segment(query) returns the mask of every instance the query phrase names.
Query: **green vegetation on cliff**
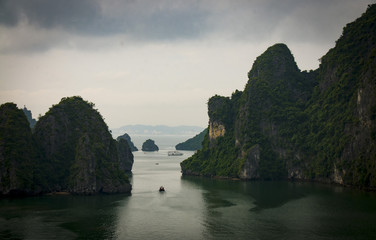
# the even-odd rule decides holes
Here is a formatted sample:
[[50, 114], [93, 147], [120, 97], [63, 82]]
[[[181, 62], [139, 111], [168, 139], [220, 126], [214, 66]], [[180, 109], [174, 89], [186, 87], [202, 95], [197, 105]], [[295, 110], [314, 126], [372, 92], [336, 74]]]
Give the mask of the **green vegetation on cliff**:
[[181, 166], [184, 174], [211, 176], [222, 176], [235, 177], [237, 176], [241, 166], [241, 160], [237, 158], [239, 148], [233, 144], [235, 142], [234, 137], [234, 128], [233, 124], [234, 118], [234, 106], [236, 109], [236, 103], [232, 102], [242, 93], [238, 91], [234, 94], [232, 99], [216, 95], [208, 100], [208, 109], [209, 119], [216, 119], [217, 124], [225, 126], [226, 132], [224, 135], [219, 137], [210, 139], [211, 129], [214, 127], [209, 125], [208, 130], [204, 138], [202, 145], [202, 149], [187, 160], [182, 162]]
[[33, 185], [35, 158], [35, 153], [32, 138], [32, 134], [27, 120], [22, 110], [18, 109], [16, 105], [12, 103], [7, 103], [0, 106], [0, 194], [28, 194], [34, 192], [34, 183]]
[[125, 139], [118, 142], [113, 139], [106, 124], [98, 111], [94, 109], [94, 104], [86, 101], [79, 97], [68, 97], [62, 99], [59, 104], [52, 106], [46, 114], [40, 118], [35, 127], [32, 135], [28, 122], [24, 113], [13, 104], [9, 103], [1, 106], [0, 116], [1, 120], [0, 130], [0, 156], [1, 174], [1, 185], [0, 194], [12, 195], [11, 190], [33, 194], [46, 192], [63, 191], [80, 194], [129, 192], [131, 189], [126, 172], [131, 170], [133, 162], [133, 156]]
[[46, 190], [56, 189], [79, 193], [116, 192], [121, 191], [129, 185], [125, 172], [120, 170], [121, 159], [119, 157], [117, 143], [112, 137], [105, 122], [99, 112], [94, 109], [94, 104], [83, 100], [81, 97], [70, 97], [61, 99], [59, 104], [53, 106], [44, 116], [40, 118], [35, 127], [34, 133], [43, 167], [44, 168], [41, 172], [42, 179], [49, 179], [41, 183]]
[[203, 130], [203, 131], [192, 138], [189, 139], [184, 142], [180, 143], [175, 146], [176, 150], [182, 150], [195, 151], [201, 149], [202, 149], [202, 144], [205, 136], [207, 132], [207, 129]]
[[[311, 167], [307, 170], [310, 177], [315, 178], [320, 177], [327, 178], [334, 174], [340, 176], [342, 182], [346, 184], [376, 188], [376, 140], [375, 136], [376, 124], [375, 120], [376, 96], [376, 5], [371, 5], [363, 16], [354, 22], [346, 25], [341, 36], [336, 43], [335, 47], [322, 57], [320, 67], [318, 71], [320, 84], [315, 88], [313, 96], [305, 112], [311, 118], [300, 128], [308, 130], [305, 140], [301, 145], [311, 158]], [[303, 138], [300, 134], [296, 136]]]
[[[239, 177], [248, 151], [259, 144], [261, 159], [258, 164], [258, 174], [249, 178], [277, 179], [287, 174], [283, 162], [272, 147], [280, 143], [289, 144], [277, 135], [290, 136], [295, 130], [296, 124], [305, 118], [302, 112], [303, 103], [311, 94], [310, 90], [315, 83], [313, 77], [314, 73], [301, 73], [298, 68], [287, 46], [283, 44], [276, 44], [256, 59], [252, 69], [248, 74], [249, 79], [244, 92], [237, 91], [232, 94], [231, 98], [215, 96], [208, 101], [208, 113], [210, 121], [209, 132], [215, 132], [216, 126], [224, 126], [225, 135], [217, 137], [208, 135], [204, 142], [202, 151], [192, 157], [192, 159], [182, 163], [183, 172], [187, 169], [197, 174], [233, 177]], [[275, 130], [280, 126], [285, 131], [279, 132]], [[195, 162], [195, 168], [192, 168], [190, 161]]]
[[205, 137], [202, 150], [185, 161], [181, 163], [183, 174], [210, 175], [242, 178], [247, 179], [300, 179], [330, 182], [376, 189], [376, 116], [376, 59], [376, 5], [371, 5], [363, 16], [344, 28], [343, 34], [334, 47], [322, 58], [319, 69], [308, 72], [299, 70], [289, 49], [283, 44], [277, 44], [269, 48], [256, 59], [248, 75], [249, 80], [243, 92], [236, 91], [230, 98], [215, 96], [210, 99], [208, 104], [209, 132]]

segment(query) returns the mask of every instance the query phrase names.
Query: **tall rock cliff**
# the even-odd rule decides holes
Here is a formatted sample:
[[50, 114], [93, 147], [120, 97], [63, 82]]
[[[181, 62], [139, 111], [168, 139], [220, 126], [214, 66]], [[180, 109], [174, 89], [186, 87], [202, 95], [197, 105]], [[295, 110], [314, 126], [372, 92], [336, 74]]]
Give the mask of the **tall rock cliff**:
[[34, 147], [32, 143], [32, 134], [26, 117], [22, 110], [18, 109], [16, 105], [12, 103], [7, 103], [0, 106], [0, 195], [15, 195], [32, 194], [34, 191], [34, 182], [33, 180], [34, 176], [35, 154]]
[[376, 59], [376, 38], [376, 5], [371, 5], [363, 16], [344, 28], [343, 34], [334, 47], [322, 59], [318, 70], [302, 73], [298, 68], [290, 51], [284, 44], [277, 44], [269, 48], [256, 59], [248, 75], [249, 80], [243, 92], [237, 91], [230, 97], [213, 96], [208, 102], [209, 130], [203, 144], [203, 149], [181, 164], [183, 174], [234, 177], [246, 179], [298, 179], [340, 183], [374, 189], [376, 188], [376, 161], [375, 156], [376, 130], [375, 126], [376, 112]]
[[281, 178], [286, 175], [283, 158], [287, 156], [288, 148], [292, 147], [289, 139], [293, 133], [296, 125], [304, 118], [303, 110], [305, 101], [310, 98], [315, 81], [315, 73], [300, 72], [290, 51], [285, 44], [276, 44], [268, 49], [260, 56], [256, 60], [251, 70], [248, 74], [249, 80], [243, 92], [237, 91], [232, 94], [231, 98], [218, 96], [210, 98], [208, 104], [209, 126], [207, 136], [203, 144], [203, 149], [190, 159], [182, 163], [183, 174], [200, 174], [214, 176], [240, 177], [246, 179], [270, 179]]
[[129, 192], [131, 188], [125, 172], [128, 159], [133, 163], [133, 154], [128, 152], [122, 154], [122, 151], [129, 151], [129, 148], [125, 148], [121, 142], [119, 147], [117, 142], [113, 139], [101, 115], [94, 109], [94, 105], [85, 101], [79, 97], [71, 97], [69, 98], [63, 98], [59, 104], [55, 105], [37, 122], [34, 132], [35, 139], [38, 146], [39, 158], [39, 162], [38, 175], [44, 191], [66, 191], [81, 194], [89, 194], [101, 192], [107, 193], [124, 192]]
[[134, 161], [134, 157], [133, 156], [131, 146], [130, 148], [129, 143], [127, 140], [123, 139], [119, 139], [117, 142], [117, 149], [119, 160], [119, 166], [121, 170], [125, 172], [130, 173], [132, 169]]
[[322, 58], [320, 67], [318, 71], [319, 77], [319, 84], [306, 111], [310, 118], [306, 127], [309, 131], [304, 145], [308, 146], [308, 155], [311, 159], [308, 173], [310, 177], [327, 179], [342, 184], [361, 186], [376, 189], [376, 183], [376, 95], [376, 5], [371, 5], [362, 16], [354, 22], [346, 25], [341, 36], [334, 47]]

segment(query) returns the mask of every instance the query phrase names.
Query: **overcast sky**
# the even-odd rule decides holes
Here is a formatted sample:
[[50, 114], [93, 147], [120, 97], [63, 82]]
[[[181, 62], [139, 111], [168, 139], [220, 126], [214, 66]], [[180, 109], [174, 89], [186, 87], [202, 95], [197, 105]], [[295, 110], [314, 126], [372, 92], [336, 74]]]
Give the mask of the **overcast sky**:
[[247, 80], [247, 74], [256, 58], [274, 43], [285, 43], [291, 50], [300, 69], [305, 70], [316, 69], [322, 56], [333, 46], [341, 34], [344, 26], [359, 17], [374, 0], [207, 0], [200, 1], [180, 0], [151, 1], [147, 0], [66, 0], [62, 1], [42, 0], [0, 0], [0, 104], [14, 101], [20, 108], [26, 105], [36, 119], [39, 114], [43, 115], [51, 106], [58, 103], [62, 97], [78, 95], [95, 104], [111, 129], [130, 124], [194, 125], [206, 127], [208, 122], [207, 111], [207, 100], [215, 94], [230, 96], [236, 89], [243, 90]]

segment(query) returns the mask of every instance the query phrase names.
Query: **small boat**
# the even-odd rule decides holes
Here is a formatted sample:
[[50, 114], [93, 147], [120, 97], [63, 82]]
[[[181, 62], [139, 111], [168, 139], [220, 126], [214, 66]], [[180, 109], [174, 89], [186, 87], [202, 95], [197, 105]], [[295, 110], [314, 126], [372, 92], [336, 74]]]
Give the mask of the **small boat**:
[[159, 192], [164, 192], [165, 190], [163, 186], [162, 185], [159, 189]]
[[180, 156], [184, 154], [180, 152], [179, 152], [175, 150], [176, 151], [170, 151], [168, 152], [168, 156]]

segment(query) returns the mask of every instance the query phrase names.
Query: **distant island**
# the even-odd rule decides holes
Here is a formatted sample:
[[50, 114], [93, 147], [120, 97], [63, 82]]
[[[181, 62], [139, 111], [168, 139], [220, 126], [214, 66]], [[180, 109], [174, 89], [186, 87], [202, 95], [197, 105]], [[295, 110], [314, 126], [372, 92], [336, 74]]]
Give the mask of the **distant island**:
[[202, 143], [206, 134], [207, 134], [207, 129], [204, 129], [203, 131], [192, 138], [189, 139], [184, 142], [180, 143], [175, 146], [176, 150], [183, 150], [194, 151], [202, 149]]
[[155, 144], [154, 140], [149, 139], [145, 141], [142, 146], [142, 151], [151, 152], [155, 151], [159, 151], [159, 147]]
[[190, 136], [194, 136], [194, 135], [199, 133], [205, 129], [203, 127], [195, 126], [174, 126], [158, 125], [154, 126], [148, 125], [143, 125], [139, 124], [137, 125], [128, 125], [118, 128], [111, 129], [113, 136], [117, 136], [116, 137], [121, 135], [125, 132], [130, 135], [133, 136], [139, 136], [146, 135], [144, 136], [161, 135], [169, 135]]
[[138, 151], [138, 149], [131, 140], [131, 137], [126, 133], [124, 133], [124, 134], [118, 137], [117, 136], [117, 141], [121, 141], [119, 140], [122, 139], [126, 140], [132, 152], [137, 151]]
[[131, 192], [131, 186], [126, 173], [132, 170], [133, 160], [133, 155], [125, 139], [117, 141], [112, 138], [107, 125], [98, 111], [94, 109], [94, 104], [86, 101], [78, 96], [62, 98], [59, 104], [53, 105], [45, 115], [39, 118], [32, 131], [24, 111], [20, 109], [13, 103], [5, 103], [0, 106], [0, 196], [13, 196], [34, 195], [55, 192], [65, 192], [75, 194], [121, 193]]

